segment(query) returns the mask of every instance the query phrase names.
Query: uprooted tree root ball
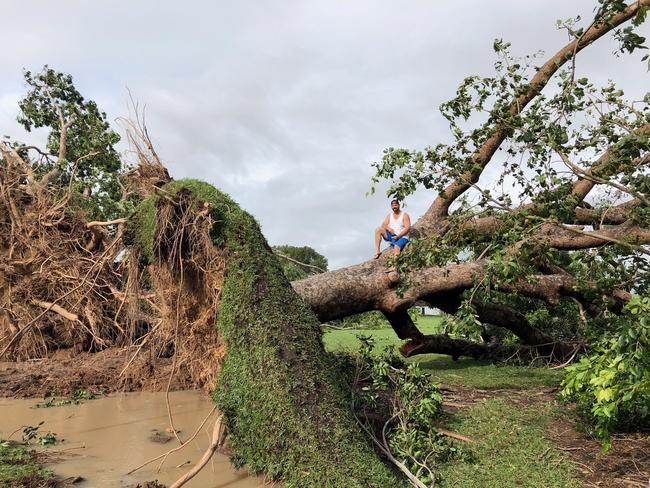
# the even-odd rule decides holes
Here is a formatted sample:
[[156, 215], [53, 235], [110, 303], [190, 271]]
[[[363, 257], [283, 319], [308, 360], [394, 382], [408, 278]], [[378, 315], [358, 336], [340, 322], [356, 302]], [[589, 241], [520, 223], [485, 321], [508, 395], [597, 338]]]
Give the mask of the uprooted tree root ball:
[[[318, 320], [310, 309], [292, 289], [254, 219], [226, 195], [207, 184], [193, 179], [171, 182], [140, 205], [129, 227], [128, 240], [146, 262], [156, 284], [162, 285], [167, 278], [177, 283], [176, 296], [169, 297], [170, 313], [182, 314], [192, 324], [216, 316], [216, 347], [225, 354], [217, 379], [214, 399], [225, 416], [234, 464], [282, 481], [289, 487], [359, 487], [400, 486], [404, 483], [376, 454], [368, 439], [361, 433], [350, 410], [350, 387], [337, 371], [335, 359], [324, 351]], [[206, 313], [206, 306], [212, 307], [212, 316]]]
[[[211, 233], [220, 224], [212, 219], [213, 208], [207, 202], [200, 208], [195, 207], [196, 199], [189, 190], [183, 189], [175, 194], [173, 199], [165, 190], [159, 190], [160, 196], [153, 197], [143, 202], [128, 233], [127, 240], [133, 239], [136, 244], [130, 251], [129, 283], [134, 283], [130, 304], [131, 316], [143, 316], [151, 326], [152, 345], [160, 355], [172, 355], [174, 359], [172, 376], [178, 366], [188, 370], [195, 385], [211, 390], [226, 351], [223, 340], [215, 328], [226, 260], [226, 249], [215, 247], [212, 242]], [[155, 297], [145, 301], [141, 297]]]
[[0, 334], [1, 356], [10, 359], [21, 360], [46, 357], [50, 351], [65, 348], [73, 348], [78, 351], [98, 351], [110, 345], [124, 345], [131, 331], [125, 329], [128, 323], [114, 294], [120, 286], [120, 263], [115, 260], [119, 239], [111, 241], [102, 223], [85, 222], [83, 213], [70, 201], [76, 198], [70, 188], [64, 191], [52, 189], [48, 184], [51, 175], [36, 176], [30, 165], [8, 146], [2, 146], [2, 155], [6, 164], [0, 173]]
[[3, 358], [15, 360], [36, 359], [87, 352], [120, 351], [123, 364], [114, 383], [138, 385], [137, 375], [152, 376], [163, 362], [168, 375], [167, 390], [175, 377], [191, 378], [192, 385], [214, 391], [214, 400], [225, 416], [234, 463], [292, 486], [342, 487], [401, 486], [400, 477], [377, 455], [370, 441], [358, 427], [350, 409], [350, 385], [337, 371], [335, 359], [324, 351], [318, 319], [292, 288], [254, 219], [227, 196], [207, 184], [193, 180], [164, 183], [168, 178], [154, 161], [143, 159], [124, 187], [138, 194], [141, 201], [131, 219], [112, 222], [87, 222], [76, 193], [48, 185], [48, 175], [35, 176], [30, 165], [9, 146], [3, 145], [2, 199], [0, 207], [0, 222], [3, 232], [0, 289], [3, 309], [0, 330]]

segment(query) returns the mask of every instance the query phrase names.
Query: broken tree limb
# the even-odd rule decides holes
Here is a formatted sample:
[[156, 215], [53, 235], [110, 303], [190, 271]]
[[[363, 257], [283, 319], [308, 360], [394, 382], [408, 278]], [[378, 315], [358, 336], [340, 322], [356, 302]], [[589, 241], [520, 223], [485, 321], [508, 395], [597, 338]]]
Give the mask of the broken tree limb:
[[565, 343], [555, 341], [547, 344], [529, 345], [483, 344], [463, 339], [453, 338], [445, 334], [427, 335], [421, 340], [410, 340], [399, 349], [403, 356], [408, 357], [423, 354], [442, 354], [451, 356], [453, 360], [457, 360], [461, 357], [469, 357], [474, 359], [496, 361], [517, 358], [524, 360], [532, 360], [540, 358], [544, 358], [550, 361], [563, 359], [565, 354], [574, 353], [576, 345], [571, 346]]
[[394, 312], [385, 312], [384, 314], [397, 335], [399, 339], [420, 339], [424, 337], [421, 331], [416, 326], [408, 313], [407, 309]]
[[517, 311], [504, 305], [492, 303], [486, 303], [475, 300], [470, 301], [477, 313], [478, 317], [481, 322], [505, 328], [518, 336], [522, 344], [526, 346], [532, 346], [536, 348], [540, 354], [556, 360], [563, 360], [577, 350], [576, 346], [558, 341], [549, 335], [532, 326], [524, 315]]
[[200, 472], [212, 457], [217, 449], [222, 445], [224, 440], [223, 415], [220, 415], [216, 420], [213, 429], [211, 443], [201, 458], [194, 467], [170, 486], [170, 488], [180, 488]]
[[68, 320], [75, 322], [79, 322], [79, 316], [67, 310], [59, 305], [55, 303], [35, 300], [31, 303], [45, 309], [56, 313], [62, 317]]
[[119, 224], [123, 224], [127, 222], [127, 218], [120, 218], [116, 219], [107, 221], [91, 221], [86, 224], [86, 227], [89, 228], [99, 226], [106, 226]]
[[273, 250], [273, 253], [279, 257], [294, 263], [300, 266], [305, 267], [311, 268], [319, 273], [323, 273], [328, 271], [324, 269], [317, 266], [302, 262], [298, 260], [292, 258], [276, 250]]

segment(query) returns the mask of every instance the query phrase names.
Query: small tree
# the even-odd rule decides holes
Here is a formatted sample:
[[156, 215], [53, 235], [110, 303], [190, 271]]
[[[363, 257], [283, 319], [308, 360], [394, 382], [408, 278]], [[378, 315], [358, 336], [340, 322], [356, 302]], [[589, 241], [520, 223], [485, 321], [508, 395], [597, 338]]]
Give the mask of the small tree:
[[111, 129], [105, 113], [100, 110], [94, 101], [85, 99], [75, 87], [71, 76], [54, 70], [46, 65], [39, 73], [24, 71], [24, 78], [29, 91], [19, 103], [21, 112], [17, 120], [27, 131], [43, 127], [50, 129], [47, 142], [48, 153], [42, 153], [39, 161], [34, 164], [34, 169], [38, 176], [45, 176], [46, 184], [68, 186], [72, 183], [78, 197], [77, 202], [90, 213], [90, 218], [113, 219], [125, 211], [121, 203], [122, 191], [119, 179], [123, 166], [115, 146], [120, 140], [120, 136]]

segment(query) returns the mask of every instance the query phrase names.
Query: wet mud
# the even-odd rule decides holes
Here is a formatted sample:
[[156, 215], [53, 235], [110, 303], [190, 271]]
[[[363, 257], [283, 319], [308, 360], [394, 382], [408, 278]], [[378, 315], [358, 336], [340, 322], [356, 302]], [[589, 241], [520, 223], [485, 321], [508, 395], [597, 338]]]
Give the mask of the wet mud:
[[[208, 446], [216, 415], [212, 415], [195, 438], [179, 451], [170, 455], [157, 473], [159, 460], [130, 475], [126, 474], [133, 468], [180, 445], [170, 429], [165, 394], [161, 392], [138, 392], [111, 395], [79, 404], [48, 408], [34, 408], [40, 400], [0, 398], [0, 438], [21, 440], [23, 426], [43, 424], [39, 427], [39, 436], [54, 432], [59, 442], [50, 448], [39, 449], [48, 453], [44, 458], [50, 461], [48, 465], [60, 479], [81, 477], [85, 480], [74, 485], [84, 488], [95, 487], [125, 487], [154, 479], [167, 486], [178, 479], [198, 461]], [[193, 435], [215, 404], [203, 391], [179, 391], [170, 393], [170, 404], [175, 427], [181, 440], [185, 442]], [[216, 452], [209, 464], [185, 486], [189, 488], [244, 488], [261, 486], [260, 480], [232, 467], [227, 456]]]

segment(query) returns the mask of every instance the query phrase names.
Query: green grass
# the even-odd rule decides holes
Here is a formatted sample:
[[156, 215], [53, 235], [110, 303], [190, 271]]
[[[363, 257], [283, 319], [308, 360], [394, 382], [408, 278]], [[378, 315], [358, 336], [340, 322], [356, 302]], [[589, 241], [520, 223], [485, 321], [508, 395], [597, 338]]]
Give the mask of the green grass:
[[[353, 352], [357, 351], [360, 343], [357, 337], [359, 334], [372, 336], [375, 340], [376, 344], [376, 350], [380, 352], [386, 346], [393, 346], [396, 352], [402, 341], [398, 338], [392, 328], [387, 327], [380, 329], [362, 329], [358, 330], [354, 329], [345, 330], [327, 329], [324, 338], [326, 349], [337, 352]], [[440, 317], [427, 316], [417, 318], [417, 327], [425, 334], [433, 334], [440, 333], [442, 320]]]
[[4, 488], [46, 488], [55, 486], [53, 475], [50, 471], [43, 468], [37, 463], [32, 452], [22, 447], [0, 441], [0, 486]]
[[471, 388], [486, 389], [520, 389], [544, 387], [558, 387], [563, 375], [562, 371], [539, 368], [492, 364], [488, 362], [464, 358], [454, 361], [448, 356], [436, 355], [431, 354], [413, 358], [408, 361], [418, 361], [420, 366], [431, 373], [435, 381], [449, 385], [459, 385]]
[[568, 461], [568, 455], [558, 449], [544, 437], [546, 428], [553, 420], [554, 414], [550, 405], [527, 407], [515, 405], [503, 398], [498, 398], [478, 403], [470, 408], [463, 410], [446, 425], [449, 429], [468, 436], [477, 441], [470, 449], [473, 455], [472, 462], [457, 461], [439, 465], [439, 474], [442, 479], [441, 487], [481, 488], [488, 487], [510, 488], [508, 487], [565, 488], [578, 487], [583, 485], [578, 481], [575, 466]]
[[[433, 375], [434, 380], [440, 383], [450, 385], [460, 385], [473, 388], [489, 389], [508, 388], [528, 388], [558, 386], [563, 375], [560, 371], [541, 368], [533, 368], [514, 366], [497, 366], [485, 361], [479, 361], [468, 358], [463, 358], [454, 362], [449, 356], [433, 354], [413, 356], [406, 362], [416, 362]], [[391, 347], [397, 354], [397, 348], [403, 343], [390, 328], [371, 330], [329, 330], [324, 333], [324, 340], [326, 349], [333, 352], [354, 352], [358, 350], [360, 343], [357, 336], [361, 334], [371, 336], [376, 342], [376, 351], [381, 352], [386, 346]], [[440, 333], [441, 317], [428, 317], [418, 317], [417, 326], [425, 334]]]
[[[578, 480], [574, 467], [567, 459], [567, 454], [559, 450], [544, 436], [547, 427], [559, 413], [554, 411], [550, 405], [524, 406], [513, 404], [505, 392], [504, 396], [480, 402], [463, 409], [446, 421], [445, 428], [468, 436], [476, 440], [476, 444], [462, 444], [471, 454], [471, 460], [454, 460], [438, 465], [438, 475], [442, 478], [441, 487], [479, 488], [488, 487], [506, 488], [511, 487], [559, 488], [583, 486]], [[559, 385], [562, 375], [561, 371], [513, 366], [498, 366], [485, 362], [464, 358], [454, 362], [449, 356], [429, 354], [412, 357], [407, 362], [417, 362], [432, 375], [433, 381], [449, 385], [460, 385], [467, 388], [488, 389], [529, 389]], [[359, 346], [358, 334], [373, 336], [380, 351], [385, 345], [396, 349], [402, 343], [391, 329], [374, 330], [330, 330], [325, 333], [324, 340], [327, 350], [339, 352], [354, 352]], [[418, 326], [426, 335], [440, 332], [440, 318], [435, 317], [418, 318]]]

